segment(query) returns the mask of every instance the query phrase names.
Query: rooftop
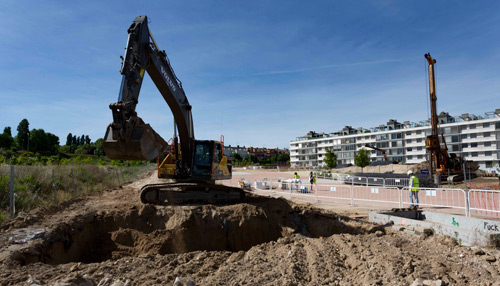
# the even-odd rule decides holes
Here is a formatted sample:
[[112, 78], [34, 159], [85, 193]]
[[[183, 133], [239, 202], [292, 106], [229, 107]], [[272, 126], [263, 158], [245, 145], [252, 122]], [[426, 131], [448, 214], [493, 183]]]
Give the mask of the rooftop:
[[[311, 131], [304, 136], [297, 137], [295, 141], [303, 141], [312, 139], [327, 138], [338, 137], [342, 136], [376, 132], [392, 130], [404, 129], [421, 127], [430, 126], [430, 119], [418, 122], [418, 123], [407, 121], [401, 123], [394, 119], [390, 119], [386, 125], [381, 125], [367, 129], [362, 127], [357, 128], [353, 128], [350, 126], [346, 126], [342, 129], [338, 131], [329, 133], [318, 133]], [[500, 116], [500, 109], [496, 109], [495, 111], [486, 112], [483, 116], [478, 116], [469, 113], [465, 113], [459, 116], [451, 116], [446, 112], [441, 112], [438, 116], [439, 124], [453, 123], [495, 118]]]

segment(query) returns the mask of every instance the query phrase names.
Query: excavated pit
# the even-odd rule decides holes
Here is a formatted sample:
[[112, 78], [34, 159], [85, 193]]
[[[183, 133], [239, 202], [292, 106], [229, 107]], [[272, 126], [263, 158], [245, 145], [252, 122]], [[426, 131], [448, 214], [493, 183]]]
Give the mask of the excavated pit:
[[202, 250], [211, 251], [245, 251], [258, 244], [275, 241], [279, 238], [299, 233], [307, 237], [324, 237], [341, 233], [361, 233], [361, 229], [352, 227], [344, 223], [348, 218], [338, 216], [334, 214], [307, 207], [292, 206], [286, 200], [269, 198], [250, 198], [247, 203], [225, 206], [175, 206], [163, 207], [147, 205], [132, 208], [126, 211], [114, 210], [95, 212], [73, 218], [69, 223], [62, 224], [49, 231], [46, 236], [30, 246], [12, 255], [12, 259], [23, 265], [38, 262], [49, 264], [61, 264], [73, 262], [91, 263], [117, 259], [128, 256], [137, 256], [145, 254], [160, 254], [183, 253]]

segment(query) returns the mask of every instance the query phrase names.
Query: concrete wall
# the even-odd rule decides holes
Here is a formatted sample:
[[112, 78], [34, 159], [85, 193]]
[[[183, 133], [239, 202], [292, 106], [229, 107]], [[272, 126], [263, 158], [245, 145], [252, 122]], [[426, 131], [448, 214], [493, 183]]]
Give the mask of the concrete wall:
[[392, 212], [370, 213], [369, 217], [370, 221], [377, 223], [390, 223], [391, 221], [396, 225], [400, 225], [404, 227], [413, 226], [425, 228], [432, 228], [435, 234], [446, 235], [455, 238], [460, 244], [467, 245], [489, 246], [493, 245], [498, 246], [500, 237], [500, 221], [473, 218], [469, 218], [464, 216], [424, 211], [421, 211], [421, 220], [417, 219], [417, 211], [407, 211], [405, 212]]

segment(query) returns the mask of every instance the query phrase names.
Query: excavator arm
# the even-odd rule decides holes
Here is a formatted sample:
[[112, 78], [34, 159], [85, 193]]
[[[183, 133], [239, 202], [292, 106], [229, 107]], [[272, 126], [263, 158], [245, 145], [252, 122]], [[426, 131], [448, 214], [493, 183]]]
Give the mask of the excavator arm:
[[367, 144], [365, 144], [365, 147], [373, 149], [382, 153], [384, 157], [385, 161], [388, 161], [388, 158], [386, 154], [386, 151], [382, 149], [380, 149], [374, 146]]
[[[147, 16], [137, 16], [128, 30], [128, 38], [125, 56], [122, 60], [121, 72], [122, 76], [118, 102], [110, 104], [113, 115], [113, 122], [107, 127], [104, 143], [104, 148], [108, 157], [112, 159], [152, 160], [167, 152], [168, 146], [164, 139], [155, 132], [149, 124], [145, 124], [135, 111], [145, 72], [149, 75], [172, 111], [180, 139], [180, 150], [183, 156], [175, 156], [182, 159], [181, 165], [187, 169], [192, 158], [194, 135], [191, 107], [180, 82], [177, 78], [164, 51], [159, 50], [149, 30]], [[176, 137], [173, 144], [177, 142]]]

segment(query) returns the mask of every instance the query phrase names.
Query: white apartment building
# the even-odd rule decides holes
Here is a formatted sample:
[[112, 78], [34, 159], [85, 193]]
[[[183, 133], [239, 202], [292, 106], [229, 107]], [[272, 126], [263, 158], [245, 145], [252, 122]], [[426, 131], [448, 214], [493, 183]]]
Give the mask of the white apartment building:
[[[407, 121], [401, 123], [391, 119], [387, 124], [368, 129], [360, 128], [354, 129], [348, 126], [337, 132], [319, 134], [313, 131], [290, 142], [290, 161], [292, 166], [308, 166], [312, 167], [325, 166], [324, 161], [326, 149], [332, 149], [337, 156], [338, 166], [354, 164], [354, 156], [357, 151], [363, 148], [371, 150], [371, 162], [384, 161], [384, 157], [381, 152], [365, 147], [365, 143], [386, 151], [389, 160], [412, 164], [425, 161], [428, 155], [425, 146], [426, 136], [431, 134], [430, 120], [415, 123]], [[439, 116], [439, 133], [443, 133], [449, 153], [453, 153], [468, 160], [476, 161], [482, 169], [500, 166], [500, 108], [492, 112], [488, 112], [483, 116], [476, 116], [472, 114], [463, 114], [457, 117], [453, 117], [443, 111]], [[439, 136], [441, 142], [443, 137]]]

